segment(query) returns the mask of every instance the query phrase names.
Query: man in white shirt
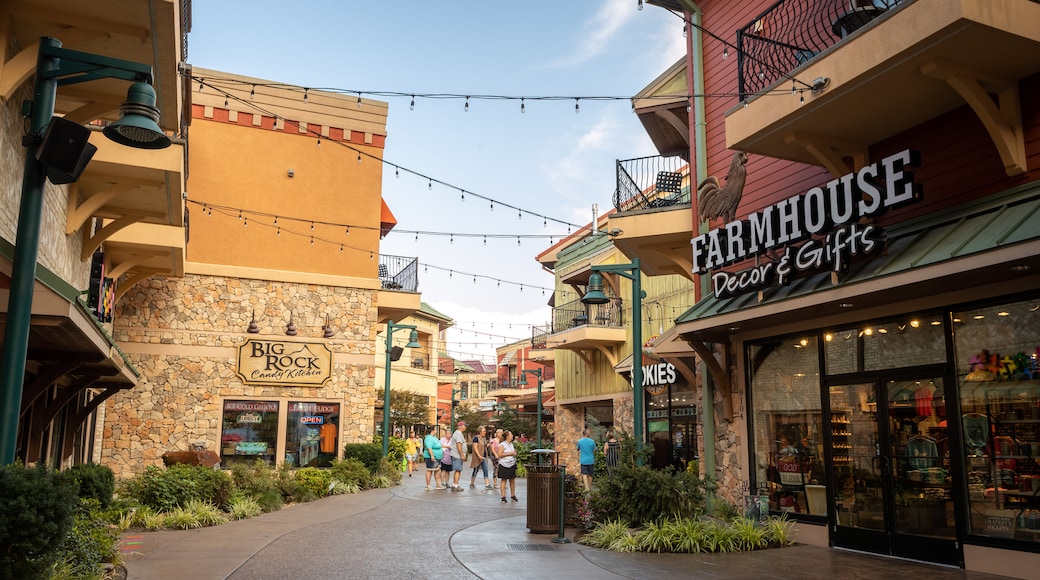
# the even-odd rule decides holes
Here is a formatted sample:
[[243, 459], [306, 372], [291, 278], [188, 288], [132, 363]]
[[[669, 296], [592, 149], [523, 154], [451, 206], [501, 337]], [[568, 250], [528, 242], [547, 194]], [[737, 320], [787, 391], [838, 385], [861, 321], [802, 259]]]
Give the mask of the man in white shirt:
[[457, 424], [457, 428], [453, 433], [450, 439], [450, 452], [452, 461], [453, 483], [450, 489], [455, 492], [460, 492], [464, 491], [460, 484], [461, 475], [466, 454], [466, 423], [460, 420]]

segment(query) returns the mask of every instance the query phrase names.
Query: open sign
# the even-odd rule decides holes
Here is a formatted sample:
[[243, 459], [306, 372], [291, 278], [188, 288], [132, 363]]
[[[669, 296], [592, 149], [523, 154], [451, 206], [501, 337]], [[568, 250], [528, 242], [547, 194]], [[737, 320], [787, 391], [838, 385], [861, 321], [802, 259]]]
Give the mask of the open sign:
[[324, 424], [324, 416], [302, 416], [300, 420], [302, 424], [319, 425]]

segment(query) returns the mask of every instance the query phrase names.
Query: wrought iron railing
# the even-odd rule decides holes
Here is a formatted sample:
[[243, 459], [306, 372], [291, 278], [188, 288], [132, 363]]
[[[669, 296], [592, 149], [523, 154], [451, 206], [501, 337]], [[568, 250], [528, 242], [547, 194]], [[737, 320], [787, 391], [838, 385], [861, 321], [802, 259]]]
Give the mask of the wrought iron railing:
[[532, 348], [539, 349], [546, 348], [548, 336], [552, 334], [552, 325], [547, 325], [545, 326], [532, 326], [532, 341], [531, 339]]
[[378, 274], [383, 289], [417, 291], [418, 287], [418, 259], [413, 257], [404, 257], [388, 255], [379, 255]]
[[619, 326], [623, 325], [622, 308], [622, 300], [618, 298], [610, 298], [609, 303], [597, 305], [587, 305], [582, 303], [580, 299], [556, 307], [553, 311], [553, 327], [556, 333], [585, 325], [612, 326]]
[[620, 212], [677, 205], [690, 203], [690, 195], [688, 163], [680, 156], [651, 156], [617, 161], [617, 184], [614, 196], [614, 206]]
[[[912, 0], [780, 0], [737, 32], [738, 60], [738, 85], [742, 101], [789, 77], [789, 73], [901, 2], [908, 2]], [[801, 90], [808, 87], [798, 84], [794, 90]]]

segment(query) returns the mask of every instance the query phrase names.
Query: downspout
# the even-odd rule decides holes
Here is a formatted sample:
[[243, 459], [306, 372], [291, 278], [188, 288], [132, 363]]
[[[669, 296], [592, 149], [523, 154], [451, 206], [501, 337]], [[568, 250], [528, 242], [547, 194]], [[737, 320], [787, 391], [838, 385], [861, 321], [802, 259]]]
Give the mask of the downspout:
[[[693, 145], [690, 161], [696, 165], [696, 180], [692, 174], [690, 179], [692, 219], [697, 226], [698, 235], [707, 231], [707, 223], [698, 219], [697, 193], [695, 186], [707, 173], [705, 98], [692, 98], [693, 123], [689, 124]], [[702, 11], [692, 0], [679, 0], [685, 9], [685, 18], [693, 24], [687, 27], [687, 83], [691, 95], [705, 95], [703, 61]], [[715, 393], [714, 380], [703, 360], [698, 364], [702, 382], [702, 397], [701, 402], [703, 451], [700, 461], [703, 475], [716, 480], [716, 444], [714, 403]], [[697, 302], [710, 290], [710, 280], [702, 275], [699, 286], [695, 288]], [[714, 494], [709, 494], [706, 499], [709, 513], [714, 512]]]

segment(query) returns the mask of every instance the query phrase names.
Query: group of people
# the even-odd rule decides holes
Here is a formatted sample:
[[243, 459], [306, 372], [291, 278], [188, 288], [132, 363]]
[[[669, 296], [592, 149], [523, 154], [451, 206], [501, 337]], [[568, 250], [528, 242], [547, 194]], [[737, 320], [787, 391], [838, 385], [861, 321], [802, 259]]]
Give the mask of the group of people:
[[[468, 458], [468, 467], [472, 470], [469, 488], [476, 488], [476, 481], [478, 472], [483, 474], [484, 489], [489, 490], [500, 488], [502, 502], [517, 501], [515, 485], [517, 453], [513, 444], [513, 435], [510, 431], [498, 429], [492, 437], [488, 437], [485, 426], [480, 426], [471, 438], [466, 436], [467, 424], [459, 420], [451, 437], [438, 439], [435, 434], [436, 426], [429, 427], [425, 436], [421, 441], [413, 431], [406, 441], [406, 458], [409, 478], [416, 469], [419, 458], [425, 460], [426, 474], [426, 490], [438, 490], [449, 489], [454, 492], [462, 492], [462, 472]], [[506, 494], [507, 486], [510, 493], [508, 500]]]

